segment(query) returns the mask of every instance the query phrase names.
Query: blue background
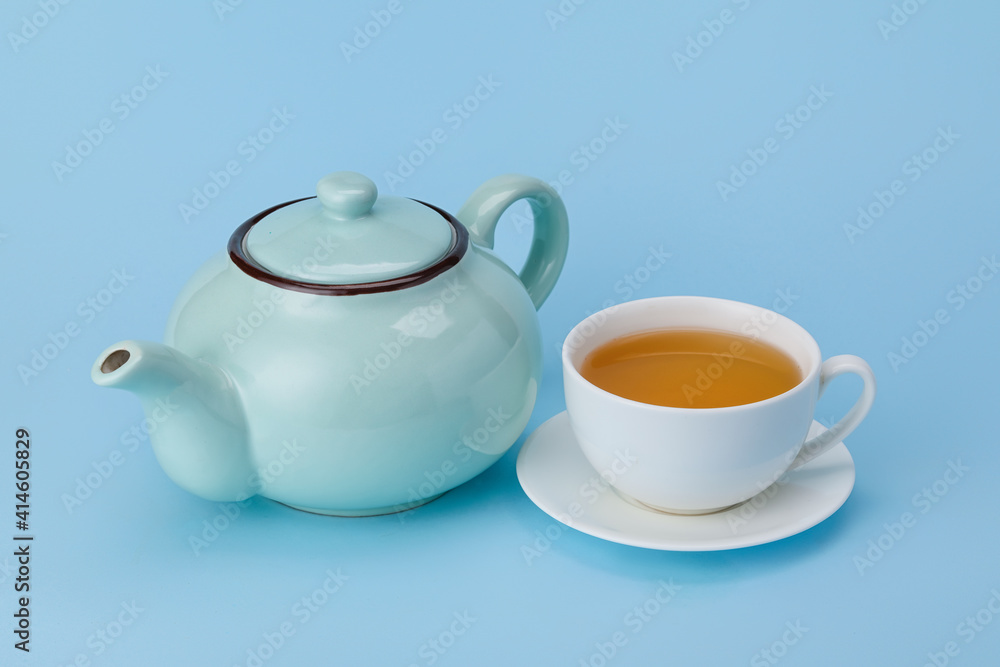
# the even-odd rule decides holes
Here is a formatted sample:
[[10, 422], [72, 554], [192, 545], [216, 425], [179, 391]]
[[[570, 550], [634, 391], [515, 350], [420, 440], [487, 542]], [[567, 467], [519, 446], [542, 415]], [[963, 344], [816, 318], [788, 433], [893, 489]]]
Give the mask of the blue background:
[[[562, 2], [549, 2], [401, 3], [402, 10], [355, 54], [342, 51], [388, 2], [243, 3], [223, 12], [211, 3], [68, 3], [11, 0], [0, 11], [0, 138], [2, 150], [0, 416], [6, 541], [12, 538], [14, 430], [27, 426], [33, 437], [31, 656], [13, 650], [13, 546], [0, 551], [3, 629], [0, 664], [63, 665], [242, 665], [285, 622], [295, 629], [264, 665], [692, 665], [772, 664], [760, 651], [775, 650], [782, 665], [920, 664], [955, 641], [949, 664], [994, 665], [1000, 652], [1000, 618], [985, 610], [1000, 582], [997, 498], [997, 335], [1000, 280], [975, 282], [999, 251], [997, 3], [901, 2], [894, 27], [892, 2]], [[224, 509], [183, 492], [164, 476], [145, 443], [131, 449], [121, 438], [144, 418], [134, 397], [93, 387], [89, 367], [103, 348], [123, 338], [160, 339], [173, 298], [194, 269], [223, 246], [238, 223], [272, 204], [311, 194], [318, 177], [341, 168], [367, 173], [388, 193], [387, 173], [439, 127], [447, 138], [394, 190], [455, 211], [480, 182], [505, 171], [573, 181], [562, 189], [571, 218], [572, 242], [564, 276], [540, 314], [545, 340], [545, 378], [529, 431], [564, 408], [557, 346], [576, 322], [609, 302], [660, 295], [701, 294], [772, 306], [781, 291], [795, 295], [787, 314], [816, 335], [825, 356], [850, 352], [869, 359], [881, 383], [874, 411], [847, 441], [857, 465], [857, 486], [845, 506], [826, 523], [778, 543], [726, 553], [667, 553], [615, 545], [559, 526], [527, 500], [514, 475], [518, 444], [494, 468], [436, 502], [405, 515], [359, 520], [312, 517], [257, 498], [198, 552], [190, 544]], [[525, 258], [531, 234], [521, 205], [502, 222], [497, 248], [515, 267]], [[78, 332], [39, 375], [23, 380], [17, 368], [74, 323]], [[231, 159], [241, 171], [190, 221], [180, 212]], [[839, 379], [819, 406], [818, 419], [835, 420], [853, 403], [861, 382]], [[718, 185], [771, 138], [779, 149], [724, 198]], [[845, 231], [896, 179], [906, 189], [862, 234]], [[113, 130], [68, 174], [52, 167], [105, 120]], [[239, 145], [268, 125], [276, 108], [294, 116], [250, 162]], [[638, 631], [625, 616], [654, 596], [662, 580], [681, 587]], [[78, 506], [63, 500], [118, 450], [121, 464]], [[480, 76], [500, 84], [456, 127], [444, 114], [476, 91]], [[350, 579], [303, 623], [300, 603], [339, 571]], [[949, 129], [957, 137], [915, 181], [906, 164]], [[629, 296], [621, 286], [660, 245], [672, 258]], [[98, 314], [79, 305], [102, 295], [117, 269], [133, 278]], [[143, 609], [111, 644], [98, 639], [98, 631], [117, 633], [123, 603]], [[148, 67], [166, 74], [137, 92], [126, 117], [119, 98], [141, 85]], [[913, 336], [941, 309], [947, 318], [932, 337]], [[626, 127], [608, 145], [593, 140], [615, 119]], [[628, 639], [609, 660], [599, 650], [618, 631]], [[917, 521], [896, 538], [887, 531], [906, 511]], [[968, 469], [954, 484], [940, 482], [951, 461]], [[889, 547], [870, 567], [858, 561], [880, 541]], [[777, 124], [796, 111], [804, 119], [790, 136]], [[978, 613], [993, 620], [972, 633], [964, 622]], [[798, 623], [809, 630], [791, 646], [785, 629]], [[904, 338], [923, 344], [901, 365]], [[831, 94], [805, 111], [813, 86]], [[979, 289], [971, 299], [956, 297], [958, 285]], [[430, 641], [452, 644], [441, 655]], [[475, 622], [452, 626], [466, 612]]]

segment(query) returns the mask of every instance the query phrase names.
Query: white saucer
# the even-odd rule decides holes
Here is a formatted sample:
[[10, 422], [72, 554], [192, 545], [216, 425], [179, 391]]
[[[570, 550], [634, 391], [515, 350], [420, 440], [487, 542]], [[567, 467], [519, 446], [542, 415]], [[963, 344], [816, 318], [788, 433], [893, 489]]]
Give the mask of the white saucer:
[[[695, 516], [672, 515], [640, 508], [625, 500], [605, 484], [583, 455], [571, 430], [567, 413], [563, 412], [541, 425], [524, 443], [517, 460], [517, 475], [526, 494], [542, 510], [557, 520], [579, 531], [613, 542], [652, 549], [676, 551], [712, 551], [754, 546], [782, 539], [802, 532], [825, 520], [843, 505], [853, 489], [855, 478], [854, 462], [843, 442], [819, 457], [788, 473], [776, 484], [740, 506], [714, 514]], [[814, 421], [809, 438], [826, 429]]]

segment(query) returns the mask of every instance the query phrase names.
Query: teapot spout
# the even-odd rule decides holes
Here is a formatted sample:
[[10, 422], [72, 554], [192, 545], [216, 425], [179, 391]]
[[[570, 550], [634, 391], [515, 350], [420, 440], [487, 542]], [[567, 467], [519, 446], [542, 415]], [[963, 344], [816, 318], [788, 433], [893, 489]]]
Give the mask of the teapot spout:
[[255, 494], [246, 418], [238, 391], [231, 379], [222, 369], [194, 359], [168, 346], [146, 341], [125, 341], [106, 349], [92, 367], [92, 379], [99, 386], [118, 388], [132, 392], [141, 400], [148, 421], [156, 427], [150, 430], [150, 439], [157, 459], [168, 476], [181, 487], [201, 497], [218, 502], [243, 500]]

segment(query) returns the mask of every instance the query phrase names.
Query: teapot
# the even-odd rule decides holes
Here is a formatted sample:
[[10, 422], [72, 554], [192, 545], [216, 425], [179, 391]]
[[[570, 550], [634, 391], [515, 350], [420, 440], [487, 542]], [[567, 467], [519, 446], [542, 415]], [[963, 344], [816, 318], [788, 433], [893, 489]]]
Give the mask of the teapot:
[[[203, 265], [183, 288], [168, 318], [164, 344], [127, 339], [103, 351], [90, 373], [95, 384], [132, 391], [158, 426], [149, 439], [158, 462], [169, 477], [185, 490], [212, 501], [238, 501], [259, 495], [307, 512], [343, 516], [370, 516], [402, 511], [427, 503], [489, 468], [515, 443], [526, 426], [538, 394], [543, 358], [537, 312], [561, 274], [568, 247], [567, 212], [558, 194], [546, 182], [520, 175], [498, 176], [480, 186], [455, 216], [433, 205], [407, 198], [379, 195], [375, 183], [361, 174], [338, 171], [319, 180], [316, 196], [282, 203], [253, 216], [236, 230], [225, 249]], [[534, 217], [533, 239], [524, 268], [517, 274], [492, 252], [497, 222], [511, 203], [527, 199]]]

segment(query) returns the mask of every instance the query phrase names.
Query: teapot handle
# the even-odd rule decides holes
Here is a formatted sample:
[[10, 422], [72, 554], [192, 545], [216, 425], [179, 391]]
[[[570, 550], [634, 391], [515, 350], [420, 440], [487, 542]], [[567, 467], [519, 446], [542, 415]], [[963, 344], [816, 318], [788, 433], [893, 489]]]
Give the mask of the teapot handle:
[[473, 242], [490, 249], [494, 247], [496, 226], [502, 214], [516, 201], [527, 198], [532, 210], [534, 219], [534, 237], [525, 265], [519, 276], [536, 308], [542, 305], [554, 287], [565, 263], [569, 237], [567, 214], [563, 201], [553, 188], [541, 180], [516, 174], [507, 174], [491, 179], [480, 186], [458, 212], [457, 219], [467, 227]]

